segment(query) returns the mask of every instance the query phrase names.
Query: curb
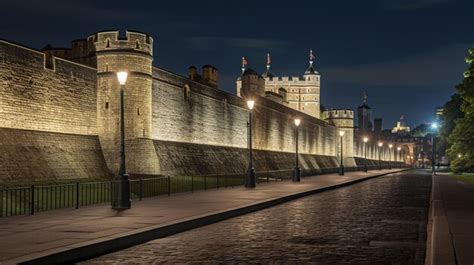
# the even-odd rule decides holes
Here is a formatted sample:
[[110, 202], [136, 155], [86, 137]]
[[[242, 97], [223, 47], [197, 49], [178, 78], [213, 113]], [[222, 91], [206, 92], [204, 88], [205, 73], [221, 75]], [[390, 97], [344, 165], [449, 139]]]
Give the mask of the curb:
[[[64, 264], [82, 261], [121, 250], [153, 240], [169, 236], [186, 231], [235, 217], [261, 210], [300, 198], [326, 191], [347, 186], [378, 177], [410, 170], [412, 168], [408, 168], [367, 177], [349, 181], [331, 186], [328, 186], [269, 199], [265, 201], [261, 201], [256, 203], [222, 211], [190, 218], [184, 220], [180, 220], [170, 224], [156, 226], [151, 228], [149, 227], [125, 233], [121, 237], [106, 239], [102, 241], [93, 243], [89, 242], [79, 243], [77, 248], [66, 248], [56, 253], [37, 258], [32, 257], [31, 261], [25, 256], [22, 260], [21, 256], [16, 262], [22, 264]], [[14, 259], [9, 262], [16, 261]]]
[[431, 231], [428, 227], [428, 235], [431, 240], [431, 244], [425, 248], [429, 251], [427, 254], [425, 265], [453, 265], [457, 264], [450, 228], [449, 224], [443, 204], [442, 195], [439, 191], [439, 183], [436, 182], [435, 178], [440, 176], [433, 175], [432, 178], [432, 191], [430, 203], [430, 209], [429, 224], [431, 221]]

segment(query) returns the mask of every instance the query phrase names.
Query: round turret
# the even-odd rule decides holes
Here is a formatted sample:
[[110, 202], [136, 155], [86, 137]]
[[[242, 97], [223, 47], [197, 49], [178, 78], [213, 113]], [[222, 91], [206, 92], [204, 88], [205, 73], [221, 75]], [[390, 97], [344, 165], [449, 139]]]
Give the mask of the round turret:
[[260, 76], [257, 72], [250, 68], [248, 68], [242, 73], [241, 80], [242, 83], [241, 94], [244, 97], [250, 97], [256, 95], [260, 96], [264, 96], [265, 94], [265, 82], [264, 78]]
[[[119, 132], [120, 110], [120, 87], [116, 73], [120, 71], [128, 71], [128, 78], [124, 88], [124, 104], [125, 136], [126, 142], [138, 138], [150, 138], [152, 131], [152, 83], [153, 39], [147, 34], [131, 31], [126, 31], [125, 37], [121, 37], [118, 31], [106, 31], [96, 33], [87, 39], [94, 44], [97, 60], [97, 119], [99, 139], [109, 168], [112, 172], [117, 172], [119, 163], [119, 145], [120, 136]], [[132, 158], [127, 157], [127, 161]]]

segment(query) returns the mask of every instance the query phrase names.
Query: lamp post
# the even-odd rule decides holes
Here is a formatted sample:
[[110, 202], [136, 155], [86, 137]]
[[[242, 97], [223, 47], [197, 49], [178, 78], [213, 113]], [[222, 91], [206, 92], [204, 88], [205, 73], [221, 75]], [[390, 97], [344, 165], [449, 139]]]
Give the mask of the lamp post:
[[368, 137], [364, 137], [363, 139], [364, 145], [364, 172], [367, 172], [367, 147]]
[[389, 144], [389, 169], [392, 169], [392, 154], [393, 144]]
[[[399, 145], [397, 148], [397, 159], [395, 159], [396, 161], [401, 162], [403, 161], [400, 161], [401, 156], [400, 155], [401, 148]], [[401, 163], [399, 163], [399, 168], [401, 168]]]
[[247, 105], [249, 109], [249, 114], [248, 129], [249, 134], [248, 138], [249, 150], [249, 165], [246, 179], [245, 183], [245, 187], [249, 188], [253, 188], [256, 187], [256, 174], [255, 170], [253, 166], [253, 162], [252, 143], [252, 118], [253, 108], [255, 104], [255, 100], [247, 100]]
[[295, 182], [300, 182], [300, 171], [298, 157], [298, 139], [299, 131], [298, 129], [301, 122], [301, 120], [299, 119], [294, 119], [295, 129], [295, 164], [292, 181]]
[[379, 151], [378, 153], [379, 157], [378, 155], [379, 161], [379, 170], [382, 170], [381, 161], [381, 152], [383, 144], [383, 142], [378, 142]]
[[345, 132], [341, 130], [339, 131], [340, 139], [340, 143], [341, 147], [340, 154], [340, 170], [339, 175], [344, 175], [344, 171], [343, 156], [343, 137]]
[[130, 183], [128, 174], [126, 173], [125, 156], [125, 147], [124, 108], [124, 89], [127, 79], [129, 73], [122, 71], [117, 73], [117, 77], [120, 85], [120, 167], [118, 175], [115, 178], [115, 187], [114, 198], [112, 202], [112, 208], [116, 210], [122, 210], [131, 208], [130, 193]]
[[435, 139], [436, 137], [435, 133], [436, 133], [438, 128], [438, 124], [436, 123], [432, 123], [431, 126], [431, 128], [433, 132], [431, 136], [432, 152], [431, 162], [432, 166], [432, 175], [436, 175], [435, 164], [435, 154], [436, 150]]

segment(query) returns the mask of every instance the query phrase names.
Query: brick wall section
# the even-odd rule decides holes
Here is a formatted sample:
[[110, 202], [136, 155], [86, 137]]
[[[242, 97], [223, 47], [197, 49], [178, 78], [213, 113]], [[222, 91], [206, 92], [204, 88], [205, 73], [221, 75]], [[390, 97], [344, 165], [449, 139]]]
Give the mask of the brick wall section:
[[[248, 163], [248, 150], [243, 148], [227, 147], [197, 144], [163, 141], [154, 140], [155, 147], [160, 161], [161, 169], [162, 174], [179, 175], [231, 174], [242, 174], [247, 171]], [[277, 170], [286, 170], [294, 168], [294, 153], [259, 150], [255, 150], [254, 155], [254, 165], [257, 172]], [[299, 156], [301, 169], [311, 169], [320, 168], [337, 167], [338, 165], [334, 157], [328, 156], [302, 154]]]
[[95, 69], [84, 66], [60, 59], [54, 59], [54, 70], [44, 68], [44, 54], [40, 52], [19, 46], [0, 40], [0, 127], [67, 133], [90, 135], [96, 135], [96, 73]]
[[79, 135], [14, 129], [0, 128], [0, 186], [3, 185], [64, 182], [74, 180], [103, 179], [110, 179], [97, 136]]

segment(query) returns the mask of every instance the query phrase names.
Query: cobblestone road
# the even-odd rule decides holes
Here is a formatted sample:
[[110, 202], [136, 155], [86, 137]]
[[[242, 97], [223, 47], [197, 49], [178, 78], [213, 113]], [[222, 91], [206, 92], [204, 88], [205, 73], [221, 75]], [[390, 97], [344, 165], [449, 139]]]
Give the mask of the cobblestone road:
[[327, 264], [423, 264], [425, 253], [426, 227], [431, 183], [431, 176], [420, 171], [410, 171], [378, 178], [342, 188], [321, 193], [264, 210], [168, 237], [97, 258], [83, 263], [89, 264], [172, 263], [302, 263]]

